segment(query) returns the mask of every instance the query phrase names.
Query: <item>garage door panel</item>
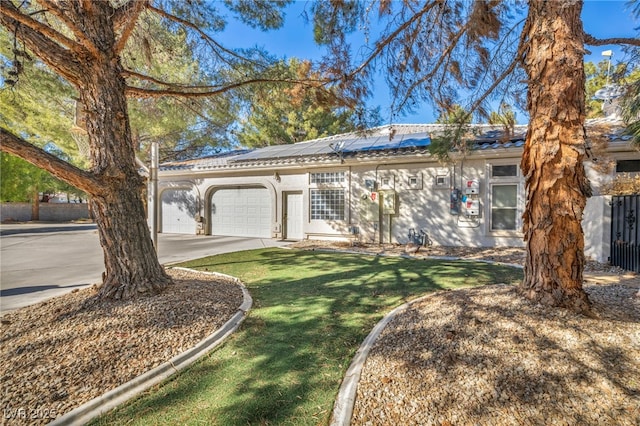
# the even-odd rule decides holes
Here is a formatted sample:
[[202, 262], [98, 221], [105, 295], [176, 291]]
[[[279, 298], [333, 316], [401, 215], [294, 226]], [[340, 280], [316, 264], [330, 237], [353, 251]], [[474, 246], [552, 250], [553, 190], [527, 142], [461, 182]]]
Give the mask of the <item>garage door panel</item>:
[[162, 192], [161, 199], [161, 215], [162, 219], [161, 230], [164, 233], [195, 234], [196, 230], [196, 222], [195, 218], [198, 210], [196, 198], [189, 190], [181, 189], [170, 189]]
[[270, 227], [271, 223], [271, 198], [269, 192], [266, 188], [236, 188], [232, 189], [220, 189], [213, 194], [212, 201], [212, 235], [223, 235], [267, 238], [271, 237]]

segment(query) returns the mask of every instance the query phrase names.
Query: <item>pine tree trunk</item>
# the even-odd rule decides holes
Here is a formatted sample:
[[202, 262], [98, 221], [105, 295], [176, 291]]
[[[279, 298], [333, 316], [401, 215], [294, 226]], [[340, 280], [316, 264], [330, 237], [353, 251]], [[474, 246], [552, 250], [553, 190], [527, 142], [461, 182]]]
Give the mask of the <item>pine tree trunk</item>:
[[127, 299], [142, 293], [158, 292], [171, 282], [157, 258], [146, 221], [141, 194], [144, 182], [137, 169], [127, 111], [125, 87], [120, 60], [115, 48], [115, 35], [109, 17], [109, 2], [95, 2], [91, 5], [96, 11], [84, 23], [85, 32], [103, 54], [98, 60], [86, 61], [87, 70], [84, 75], [80, 95], [86, 114], [86, 126], [90, 149], [91, 172], [100, 177], [104, 185], [92, 194], [92, 211], [95, 217], [104, 254], [105, 271], [100, 292], [100, 298]]
[[122, 183], [122, 187], [112, 189], [106, 194], [93, 196], [92, 206], [98, 227], [101, 245], [104, 253], [105, 272], [100, 292], [101, 298], [128, 299], [142, 293], [153, 293], [161, 291], [170, 281], [157, 259], [146, 221], [142, 202], [138, 187], [134, 184]]
[[591, 191], [583, 164], [585, 154], [584, 55], [582, 22], [580, 17], [582, 2], [530, 0], [526, 30], [530, 44], [524, 63], [529, 79], [528, 105], [530, 120], [521, 166], [526, 179], [527, 197], [524, 219], [524, 235], [527, 251], [524, 273], [525, 277], [520, 287], [520, 292], [533, 301], [548, 305], [568, 308], [580, 312], [588, 312], [590, 308], [589, 300], [582, 287], [585, 260], [584, 251], [584, 236], [581, 223], [586, 200]]

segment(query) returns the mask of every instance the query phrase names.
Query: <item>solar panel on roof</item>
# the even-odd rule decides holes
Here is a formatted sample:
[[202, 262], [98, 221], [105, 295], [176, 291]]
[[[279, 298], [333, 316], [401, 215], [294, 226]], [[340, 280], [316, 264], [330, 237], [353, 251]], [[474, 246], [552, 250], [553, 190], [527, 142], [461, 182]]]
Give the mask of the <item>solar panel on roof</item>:
[[358, 152], [375, 151], [406, 148], [425, 147], [431, 143], [431, 139], [426, 135], [412, 135], [413, 137], [405, 139], [401, 137], [397, 137], [390, 140], [388, 136], [386, 135], [359, 141], [347, 147], [346, 152]]
[[404, 139], [398, 143], [398, 148], [415, 147], [425, 147], [431, 145], [431, 139], [428, 135], [424, 134], [422, 135], [416, 135], [410, 138]]
[[414, 133], [409, 137], [404, 139], [404, 135], [398, 135], [390, 140], [387, 134], [372, 136], [359, 136], [352, 134], [345, 135], [341, 138], [337, 137], [304, 142], [291, 145], [285, 145], [265, 147], [235, 158], [238, 161], [270, 159], [288, 157], [311, 156], [317, 155], [330, 154], [338, 151], [339, 144], [342, 144], [341, 152], [350, 153], [420, 147], [425, 147], [429, 145], [431, 141], [429, 137], [426, 133]]
[[370, 137], [366, 138], [365, 137], [361, 138], [352, 140], [349, 144], [345, 144], [344, 152], [352, 152], [365, 151], [369, 149], [379, 143], [379, 137]]

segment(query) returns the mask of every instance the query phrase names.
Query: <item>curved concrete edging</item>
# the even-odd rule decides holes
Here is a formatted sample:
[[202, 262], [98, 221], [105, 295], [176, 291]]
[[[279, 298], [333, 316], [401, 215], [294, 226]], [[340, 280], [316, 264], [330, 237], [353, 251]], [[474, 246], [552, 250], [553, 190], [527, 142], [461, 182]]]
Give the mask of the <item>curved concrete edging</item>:
[[[334, 405], [330, 426], [349, 426], [351, 422], [358, 384], [364, 364], [373, 345], [384, 329], [393, 318], [412, 304], [431, 296], [436, 293], [430, 293], [405, 303], [395, 308], [379, 321], [365, 339], [357, 351], [349, 367], [346, 372], [337, 396]], [[522, 265], [504, 263], [486, 260], [480, 260], [457, 257], [436, 256], [424, 258], [426, 259], [475, 261], [519, 268], [522, 268]]]
[[394, 309], [378, 322], [363, 342], [357, 351], [350, 366], [347, 370], [334, 405], [330, 426], [349, 426], [355, 402], [357, 387], [364, 364], [373, 345], [386, 326], [396, 315], [400, 311], [406, 308], [411, 302], [407, 302]]
[[219, 273], [198, 271], [186, 268], [176, 268], [175, 269], [190, 271], [232, 279], [240, 285], [243, 293], [243, 301], [235, 314], [220, 328], [193, 347], [158, 366], [94, 399], [87, 402], [50, 423], [50, 425], [82, 425], [125, 402], [151, 387], [160, 383], [175, 373], [181, 371], [220, 344], [237, 329], [244, 319], [253, 302], [248, 290], [238, 278]]

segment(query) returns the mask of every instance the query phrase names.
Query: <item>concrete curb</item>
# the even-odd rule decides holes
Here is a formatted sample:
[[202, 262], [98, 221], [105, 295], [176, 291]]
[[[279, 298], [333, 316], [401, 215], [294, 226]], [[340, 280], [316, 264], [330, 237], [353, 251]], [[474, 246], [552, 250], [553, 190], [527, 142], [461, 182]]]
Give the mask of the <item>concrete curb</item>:
[[364, 364], [373, 345], [386, 326], [395, 316], [399, 312], [407, 307], [411, 302], [407, 302], [393, 310], [377, 323], [358, 349], [351, 364], [346, 372], [334, 405], [330, 426], [350, 426], [353, 409], [355, 403], [357, 387]]
[[[405, 303], [397, 307], [387, 314], [383, 319], [378, 322], [363, 342], [357, 351], [345, 375], [335, 401], [330, 426], [349, 426], [351, 422], [358, 384], [364, 364], [373, 345], [384, 329], [393, 318], [412, 304], [420, 301], [433, 295], [435, 293], [430, 293]], [[522, 268], [521, 265], [496, 262], [484, 260], [469, 259], [457, 257], [433, 256], [424, 259], [453, 260], [457, 261], [462, 260], [475, 261], [513, 267]]]
[[[184, 369], [220, 344], [237, 329], [244, 319], [253, 302], [248, 290], [239, 279], [223, 274], [210, 272], [194, 271], [200, 273], [232, 279], [241, 286], [243, 294], [243, 301], [237, 312], [219, 329], [191, 348], [162, 364], [102, 395], [89, 401], [50, 423], [50, 425], [82, 425], [138, 395], [151, 387], [160, 383], [175, 373]], [[189, 268], [173, 268], [178, 270], [195, 271]]]

